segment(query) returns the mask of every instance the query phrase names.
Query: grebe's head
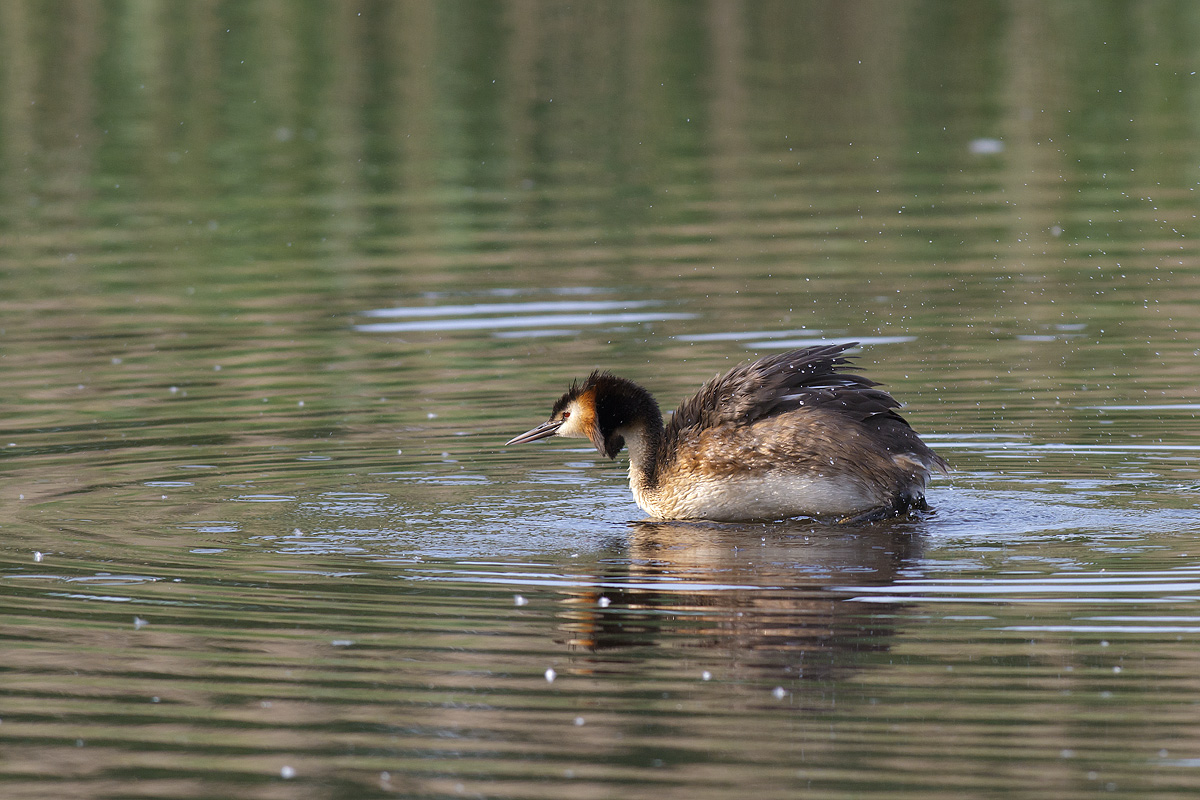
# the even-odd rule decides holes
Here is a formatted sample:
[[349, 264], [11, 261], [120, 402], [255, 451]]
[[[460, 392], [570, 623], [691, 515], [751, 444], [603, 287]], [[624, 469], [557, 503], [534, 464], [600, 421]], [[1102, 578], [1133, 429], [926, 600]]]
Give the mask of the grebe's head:
[[571, 438], [588, 438], [599, 452], [613, 459], [624, 445], [624, 438], [616, 431], [637, 422], [645, 422], [640, 416], [648, 414], [647, 405], [661, 427], [661, 417], [656, 406], [646, 390], [631, 381], [617, 377], [609, 373], [597, 371], [592, 373], [582, 384], [576, 382], [554, 405], [549, 419], [544, 423], [510, 440], [505, 446], [535, 441], [555, 435]]

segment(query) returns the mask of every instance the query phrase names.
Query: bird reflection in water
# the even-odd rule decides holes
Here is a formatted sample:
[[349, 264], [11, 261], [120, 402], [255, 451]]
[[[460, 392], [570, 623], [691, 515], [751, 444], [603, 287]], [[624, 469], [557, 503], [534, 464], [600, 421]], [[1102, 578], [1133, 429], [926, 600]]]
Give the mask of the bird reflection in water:
[[698, 661], [706, 654], [736, 681], [837, 678], [858, 668], [865, 654], [888, 650], [894, 631], [895, 607], [847, 601], [855, 594], [836, 587], [890, 584], [919, 554], [918, 523], [897, 520], [841, 529], [804, 521], [758, 525], [664, 522], [632, 523], [626, 557], [613, 560], [613, 570], [597, 578], [602, 587], [570, 591], [561, 613], [564, 644], [590, 655], [575, 667], [585, 672], [616, 670], [639, 649], [665, 647], [696, 648]]

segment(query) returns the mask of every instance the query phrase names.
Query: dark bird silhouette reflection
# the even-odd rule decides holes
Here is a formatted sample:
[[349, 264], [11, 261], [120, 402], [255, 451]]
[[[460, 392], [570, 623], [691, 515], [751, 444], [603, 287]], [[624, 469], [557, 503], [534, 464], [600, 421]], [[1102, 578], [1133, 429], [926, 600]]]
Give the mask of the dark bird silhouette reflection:
[[858, 668], [867, 654], [888, 650], [894, 631], [895, 606], [847, 601], [854, 593], [836, 589], [843, 586], [888, 585], [917, 557], [919, 523], [896, 521], [839, 529], [799, 521], [759, 525], [670, 522], [632, 523], [625, 557], [611, 559], [612, 569], [599, 579], [605, 588], [573, 591], [565, 600], [562, 622], [564, 643], [591, 656], [575, 667], [592, 673], [616, 669], [639, 649], [663, 647], [691, 648], [722, 669], [736, 671], [732, 678], [749, 680], [816, 679], [839, 677]]

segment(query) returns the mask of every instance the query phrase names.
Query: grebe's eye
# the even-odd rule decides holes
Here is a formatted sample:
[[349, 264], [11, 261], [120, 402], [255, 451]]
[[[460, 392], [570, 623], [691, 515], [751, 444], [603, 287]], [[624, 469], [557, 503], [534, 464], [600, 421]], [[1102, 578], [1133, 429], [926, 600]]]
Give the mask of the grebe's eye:
[[562, 414], [561, 418], [563, 421], [567, 420], [570, 416], [570, 412], [565, 410]]

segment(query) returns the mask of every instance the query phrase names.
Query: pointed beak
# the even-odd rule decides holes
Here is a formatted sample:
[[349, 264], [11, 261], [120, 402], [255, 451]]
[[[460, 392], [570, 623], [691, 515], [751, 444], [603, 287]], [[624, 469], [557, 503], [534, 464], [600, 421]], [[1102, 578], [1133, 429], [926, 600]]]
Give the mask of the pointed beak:
[[505, 446], [507, 446], [535, 441], [553, 436], [563, 424], [563, 420], [550, 420], [506, 442]]

